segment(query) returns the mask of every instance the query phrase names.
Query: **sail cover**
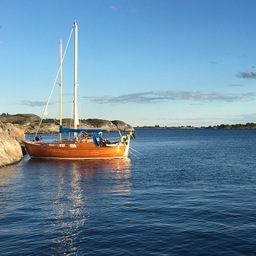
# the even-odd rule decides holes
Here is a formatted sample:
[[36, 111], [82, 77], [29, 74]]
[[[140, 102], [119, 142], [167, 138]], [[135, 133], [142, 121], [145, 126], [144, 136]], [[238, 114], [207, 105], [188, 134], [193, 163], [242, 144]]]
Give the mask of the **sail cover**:
[[60, 133], [64, 133], [75, 132], [79, 133], [82, 132], [93, 133], [106, 132], [106, 130], [100, 129], [93, 129], [77, 128], [79, 129], [71, 128], [64, 128], [64, 127], [60, 125]]

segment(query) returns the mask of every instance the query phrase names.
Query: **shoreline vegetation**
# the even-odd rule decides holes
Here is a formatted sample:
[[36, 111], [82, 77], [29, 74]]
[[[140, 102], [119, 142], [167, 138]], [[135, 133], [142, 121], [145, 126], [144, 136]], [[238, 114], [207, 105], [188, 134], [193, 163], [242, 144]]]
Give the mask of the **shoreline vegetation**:
[[225, 124], [205, 126], [199, 126], [201, 127], [186, 125], [188, 126], [162, 126], [158, 125], [150, 126], [147, 125], [143, 126], [138, 126], [133, 128], [142, 129], [256, 129], [256, 123], [247, 123], [245, 124]]

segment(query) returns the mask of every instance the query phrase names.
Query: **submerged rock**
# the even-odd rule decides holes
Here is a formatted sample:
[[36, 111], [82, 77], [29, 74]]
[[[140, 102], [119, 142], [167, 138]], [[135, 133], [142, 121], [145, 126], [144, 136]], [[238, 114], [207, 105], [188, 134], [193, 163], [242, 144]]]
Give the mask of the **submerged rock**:
[[22, 147], [21, 149], [21, 144], [24, 139], [25, 136], [23, 131], [11, 124], [10, 123], [4, 124], [0, 121], [0, 167], [15, 163], [21, 160], [23, 156]]

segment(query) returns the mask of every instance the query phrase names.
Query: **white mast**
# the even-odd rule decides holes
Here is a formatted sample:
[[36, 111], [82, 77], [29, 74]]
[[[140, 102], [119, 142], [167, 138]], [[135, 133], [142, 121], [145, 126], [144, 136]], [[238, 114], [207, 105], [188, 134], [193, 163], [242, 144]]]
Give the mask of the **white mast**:
[[78, 117], [77, 100], [77, 83], [78, 85], [77, 78], [77, 59], [78, 45], [77, 41], [78, 35], [78, 25], [76, 21], [74, 23], [73, 29], [74, 27], [74, 103], [73, 110], [74, 128], [76, 129], [79, 123]]
[[[62, 124], [62, 41], [61, 39], [59, 43], [60, 47], [60, 73], [59, 90], [59, 117], [60, 121], [59, 122], [61, 126]], [[62, 134], [60, 133], [59, 133], [59, 139], [61, 142], [62, 138]]]

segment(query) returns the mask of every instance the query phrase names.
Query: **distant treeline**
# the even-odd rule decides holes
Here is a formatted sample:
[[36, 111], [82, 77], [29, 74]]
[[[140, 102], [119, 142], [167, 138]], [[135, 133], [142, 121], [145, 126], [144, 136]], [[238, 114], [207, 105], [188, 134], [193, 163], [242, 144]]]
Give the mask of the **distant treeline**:
[[204, 127], [201, 128], [212, 129], [247, 129], [245, 128], [250, 129], [255, 129], [256, 127], [256, 123], [248, 123], [244, 124], [224, 124], [212, 126]]
[[189, 126], [175, 126], [177, 127], [163, 126], [158, 125], [152, 126], [139, 126], [136, 128], [145, 128], [162, 129], [256, 129], [256, 123], [248, 123], [244, 124], [223, 124], [211, 126], [206, 126], [196, 127], [188, 125]]

